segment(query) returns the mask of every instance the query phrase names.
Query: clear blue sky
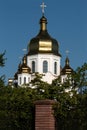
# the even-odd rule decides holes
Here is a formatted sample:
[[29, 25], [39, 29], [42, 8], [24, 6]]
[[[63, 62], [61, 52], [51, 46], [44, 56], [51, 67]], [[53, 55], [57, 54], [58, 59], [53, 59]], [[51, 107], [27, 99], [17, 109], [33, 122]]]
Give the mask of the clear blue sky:
[[[22, 50], [23, 48], [27, 48], [27, 46], [31, 38], [36, 36], [39, 31], [39, 19], [41, 18], [42, 14], [41, 10], [40, 5], [42, 2], [42, 0], [0, 0], [0, 53], [4, 52], [6, 49], [6, 53], [5, 57], [7, 58], [5, 66], [6, 67], [0, 68], [0, 75], [5, 74], [6, 76], [6, 81], [9, 77], [13, 77], [15, 72], [17, 71], [18, 65], [20, 61], [20, 57], [22, 57], [24, 53]], [[69, 49], [69, 55], [71, 67], [75, 69], [79, 66], [80, 66], [85, 62], [87, 62], [87, 0], [44, 0], [44, 1], [47, 6], [45, 10], [45, 15], [48, 20], [48, 31], [52, 37], [56, 38], [59, 42], [60, 46], [60, 52], [62, 56], [61, 63], [62, 66], [64, 66], [66, 54], [65, 51]]]

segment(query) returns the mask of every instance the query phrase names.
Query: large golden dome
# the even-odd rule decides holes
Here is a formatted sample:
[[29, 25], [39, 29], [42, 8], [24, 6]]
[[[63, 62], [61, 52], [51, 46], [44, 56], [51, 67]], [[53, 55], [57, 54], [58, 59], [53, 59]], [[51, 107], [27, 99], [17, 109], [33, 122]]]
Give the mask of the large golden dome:
[[59, 50], [59, 46], [57, 40], [51, 37], [48, 32], [47, 29], [46, 24], [47, 26], [47, 20], [43, 15], [42, 18], [40, 20], [40, 30], [38, 35], [30, 40], [28, 47], [28, 55], [32, 55], [42, 53], [51, 53], [55, 55], [59, 55], [60, 57]]

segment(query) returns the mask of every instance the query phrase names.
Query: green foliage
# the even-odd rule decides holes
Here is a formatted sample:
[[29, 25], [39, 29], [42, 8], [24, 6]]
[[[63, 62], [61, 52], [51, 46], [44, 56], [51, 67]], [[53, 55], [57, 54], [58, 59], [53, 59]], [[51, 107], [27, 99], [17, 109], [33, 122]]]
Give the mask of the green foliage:
[[[86, 130], [87, 128], [87, 91], [83, 90], [85, 91], [82, 93], [77, 93], [77, 89], [75, 88], [82, 88], [84, 85], [87, 86], [87, 72], [86, 74], [87, 68], [87, 64], [82, 65], [84, 66], [78, 68], [75, 73], [71, 74], [73, 75], [68, 75], [67, 80], [63, 83], [61, 83], [61, 77], [59, 77], [50, 84], [47, 83], [42, 81], [41, 79], [42, 75], [38, 75], [40, 74], [36, 73], [36, 78], [30, 82], [31, 86], [33, 86], [33, 89], [27, 86], [26, 88], [22, 86], [23, 87], [14, 88], [8, 87], [10, 86], [4, 87], [0, 87], [0, 130], [34, 130], [34, 125], [35, 119], [34, 121], [35, 116], [34, 103], [36, 100], [47, 99], [56, 100], [57, 102], [53, 107], [54, 111], [54, 115], [56, 119], [56, 130], [74, 130], [72, 129], [79, 130]], [[68, 92], [65, 90], [69, 90]]]
[[75, 129], [80, 130], [86, 130], [87, 128], [87, 106], [86, 108], [87, 104], [86, 102], [87, 96], [87, 94], [83, 95], [77, 94], [79, 95], [73, 95], [73, 97], [71, 98], [67, 98], [62, 102], [59, 103], [54, 106], [56, 120], [59, 130], [68, 130], [66, 129], [71, 130]]
[[[5, 63], [6, 58], [4, 58], [5, 54], [5, 53], [6, 52], [0, 54], [0, 67], [2, 67], [6, 64]], [[0, 77], [0, 87], [4, 86], [5, 75], [4, 77], [4, 75]]]
[[5, 54], [5, 53], [6, 52], [0, 54], [0, 65], [2, 68], [5, 64], [5, 62], [6, 58], [4, 58]]
[[4, 87], [6, 88], [1, 88], [0, 93], [0, 130], [16, 130], [14, 129], [23, 130], [33, 130], [34, 128], [34, 106], [33, 101], [31, 97], [32, 90], [29, 88], [16, 88]]
[[4, 75], [0, 77], [0, 87], [4, 87], [5, 85], [4, 86], [5, 79], [5, 75]]
[[[87, 128], [87, 102], [86, 104], [87, 96], [87, 91], [83, 88], [84, 86], [87, 87], [87, 66], [86, 62], [83, 66], [77, 68], [76, 72], [71, 75], [71, 82], [69, 76], [68, 78], [62, 85], [59, 79], [55, 79], [57, 80], [53, 82], [53, 86], [54, 85], [59, 87], [58, 89], [58, 93], [61, 89], [60, 93], [61, 92], [62, 93], [58, 94], [56, 100], [57, 98], [58, 103], [53, 107], [55, 111], [54, 116], [55, 114], [56, 122], [57, 129], [62, 130], [74, 130], [72, 129], [79, 130], [86, 130]], [[67, 94], [65, 90], [65, 89], [67, 88], [70, 90]], [[78, 93], [78, 92], [79, 89], [79, 92], [82, 92], [80, 93]], [[60, 85], [62, 88], [60, 89]], [[70, 87], [71, 89], [71, 90], [69, 89]], [[72, 86], [74, 87], [71, 87]]]
[[87, 63], [84, 63], [80, 68], [79, 66], [76, 70], [76, 74], [75, 72], [73, 76], [75, 82], [75, 86], [76, 84], [78, 88], [82, 88], [83, 86], [87, 86]]

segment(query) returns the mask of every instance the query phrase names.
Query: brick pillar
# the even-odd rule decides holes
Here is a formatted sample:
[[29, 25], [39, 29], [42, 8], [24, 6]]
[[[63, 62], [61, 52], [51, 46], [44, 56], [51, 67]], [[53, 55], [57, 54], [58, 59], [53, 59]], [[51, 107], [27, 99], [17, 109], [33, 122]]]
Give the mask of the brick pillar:
[[40, 101], [36, 101], [35, 104], [35, 130], [55, 130], [55, 119], [54, 119], [52, 107], [55, 102], [56, 101], [50, 100], [38, 100]]

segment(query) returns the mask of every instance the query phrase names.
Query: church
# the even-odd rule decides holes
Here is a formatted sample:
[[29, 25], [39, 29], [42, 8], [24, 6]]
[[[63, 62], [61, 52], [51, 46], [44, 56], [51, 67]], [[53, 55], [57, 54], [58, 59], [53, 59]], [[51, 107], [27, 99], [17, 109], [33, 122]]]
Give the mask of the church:
[[29, 84], [35, 77], [35, 73], [40, 73], [38, 74], [42, 75], [42, 81], [46, 82], [50, 84], [51, 84], [53, 80], [57, 78], [57, 77], [61, 75], [62, 83], [66, 76], [66, 75], [72, 73], [73, 69], [70, 67], [69, 63], [69, 59], [67, 56], [65, 60], [65, 65], [62, 69], [60, 62], [61, 64], [61, 55], [59, 49], [59, 44], [57, 40], [52, 37], [49, 33], [47, 29], [47, 23], [48, 23], [47, 19], [44, 14], [44, 9], [46, 6], [43, 2], [41, 6], [42, 8], [42, 15], [39, 21], [40, 27], [40, 28], [36, 36], [30, 39], [28, 46], [27, 54], [24, 55], [22, 59], [22, 62], [18, 65], [18, 69], [16, 73], [15, 72], [14, 77], [13, 79], [9, 79], [8, 82], [10, 84], [16, 84], [18, 86], [22, 86], [24, 84]]

